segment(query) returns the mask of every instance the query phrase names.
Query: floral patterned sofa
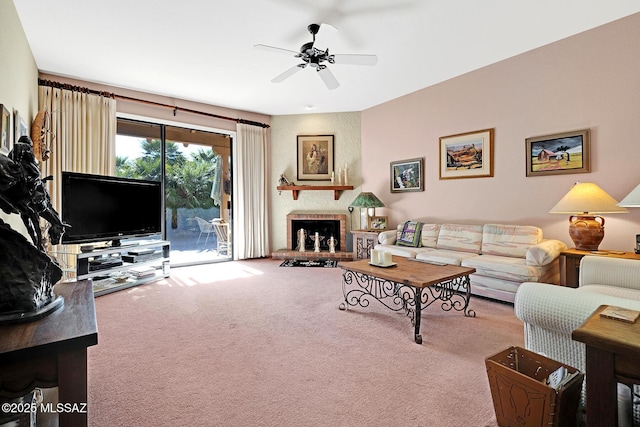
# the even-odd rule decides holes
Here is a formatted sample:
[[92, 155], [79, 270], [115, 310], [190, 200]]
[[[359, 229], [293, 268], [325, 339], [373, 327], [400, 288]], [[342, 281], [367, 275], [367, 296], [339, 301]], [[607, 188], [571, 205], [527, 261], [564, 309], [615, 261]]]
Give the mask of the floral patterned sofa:
[[512, 303], [519, 285], [524, 282], [536, 282], [559, 283], [559, 269], [558, 256], [568, 247], [560, 240], [545, 240], [541, 228], [535, 226], [491, 224], [478, 225], [458, 224], [431, 224], [414, 221], [406, 221], [395, 229], [380, 233], [375, 249], [391, 253], [393, 255], [414, 258], [428, 262], [437, 262], [475, 268], [476, 272], [470, 276], [472, 294], [483, 296]]

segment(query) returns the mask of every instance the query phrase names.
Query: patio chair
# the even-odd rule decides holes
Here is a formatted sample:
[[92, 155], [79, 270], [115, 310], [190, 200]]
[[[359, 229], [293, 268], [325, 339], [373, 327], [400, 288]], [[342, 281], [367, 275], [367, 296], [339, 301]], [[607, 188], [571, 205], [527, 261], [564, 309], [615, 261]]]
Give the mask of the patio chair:
[[217, 249], [219, 255], [223, 251], [228, 257], [230, 244], [229, 235], [229, 224], [222, 219], [217, 218], [212, 220], [212, 225], [217, 237]]
[[206, 234], [205, 244], [205, 246], [208, 241], [208, 238], [210, 234], [215, 232], [213, 224], [211, 222], [207, 221], [202, 218], [196, 216], [195, 219], [197, 222], [199, 229], [200, 233], [198, 237], [197, 243], [199, 243], [200, 239], [203, 234]]

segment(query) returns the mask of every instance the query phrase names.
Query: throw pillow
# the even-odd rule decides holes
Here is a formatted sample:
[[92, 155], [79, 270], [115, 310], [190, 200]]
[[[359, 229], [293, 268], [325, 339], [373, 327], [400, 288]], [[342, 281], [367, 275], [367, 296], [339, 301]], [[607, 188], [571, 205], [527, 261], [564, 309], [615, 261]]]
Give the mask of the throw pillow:
[[416, 221], [406, 221], [404, 225], [400, 236], [397, 240], [396, 245], [403, 246], [416, 247], [420, 244], [420, 240], [422, 227], [423, 223]]

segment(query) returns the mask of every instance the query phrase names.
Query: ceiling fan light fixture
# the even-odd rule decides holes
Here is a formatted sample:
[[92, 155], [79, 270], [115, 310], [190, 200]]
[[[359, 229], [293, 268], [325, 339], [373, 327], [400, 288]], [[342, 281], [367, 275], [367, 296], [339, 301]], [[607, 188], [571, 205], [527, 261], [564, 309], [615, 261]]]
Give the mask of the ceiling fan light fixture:
[[310, 53], [314, 50], [313, 49], [314, 42], [310, 42], [303, 44], [300, 49], [300, 53], [303, 54], [312, 54]]
[[331, 64], [374, 65], [377, 61], [376, 55], [344, 55], [346, 54], [338, 55], [329, 54], [329, 49], [322, 50], [314, 47], [316, 35], [320, 28], [320, 24], [310, 24], [307, 28], [313, 37], [313, 41], [302, 45], [299, 52], [263, 45], [254, 45], [254, 47], [264, 50], [269, 50], [280, 53], [286, 53], [293, 54], [294, 58], [299, 58], [303, 63], [293, 67], [270, 81], [277, 83], [281, 82], [308, 65], [316, 70], [319, 74], [322, 80], [328, 89], [336, 89], [340, 84], [325, 63]]
[[315, 37], [315, 36], [318, 32], [320, 28], [320, 25], [315, 23], [309, 24], [307, 28], [310, 33]]

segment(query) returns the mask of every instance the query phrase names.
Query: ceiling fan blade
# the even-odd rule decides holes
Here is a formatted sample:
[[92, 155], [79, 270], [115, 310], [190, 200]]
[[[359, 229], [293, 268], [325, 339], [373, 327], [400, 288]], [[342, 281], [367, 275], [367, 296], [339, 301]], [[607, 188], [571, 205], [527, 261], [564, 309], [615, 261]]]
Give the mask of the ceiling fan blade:
[[279, 83], [290, 77], [299, 71], [307, 65], [305, 64], [301, 64], [292, 67], [287, 70], [271, 80], [274, 83]]
[[371, 66], [376, 64], [378, 60], [376, 55], [362, 54], [333, 54], [335, 64], [360, 65], [364, 65]]
[[325, 68], [318, 69], [317, 73], [321, 78], [328, 89], [335, 89], [341, 85], [339, 83], [333, 74], [329, 69], [325, 67]]
[[287, 49], [279, 48], [271, 46], [261, 44], [257, 44], [253, 47], [259, 50], [261, 50], [275, 53], [284, 54], [291, 56], [294, 56], [299, 54], [299, 52]]

